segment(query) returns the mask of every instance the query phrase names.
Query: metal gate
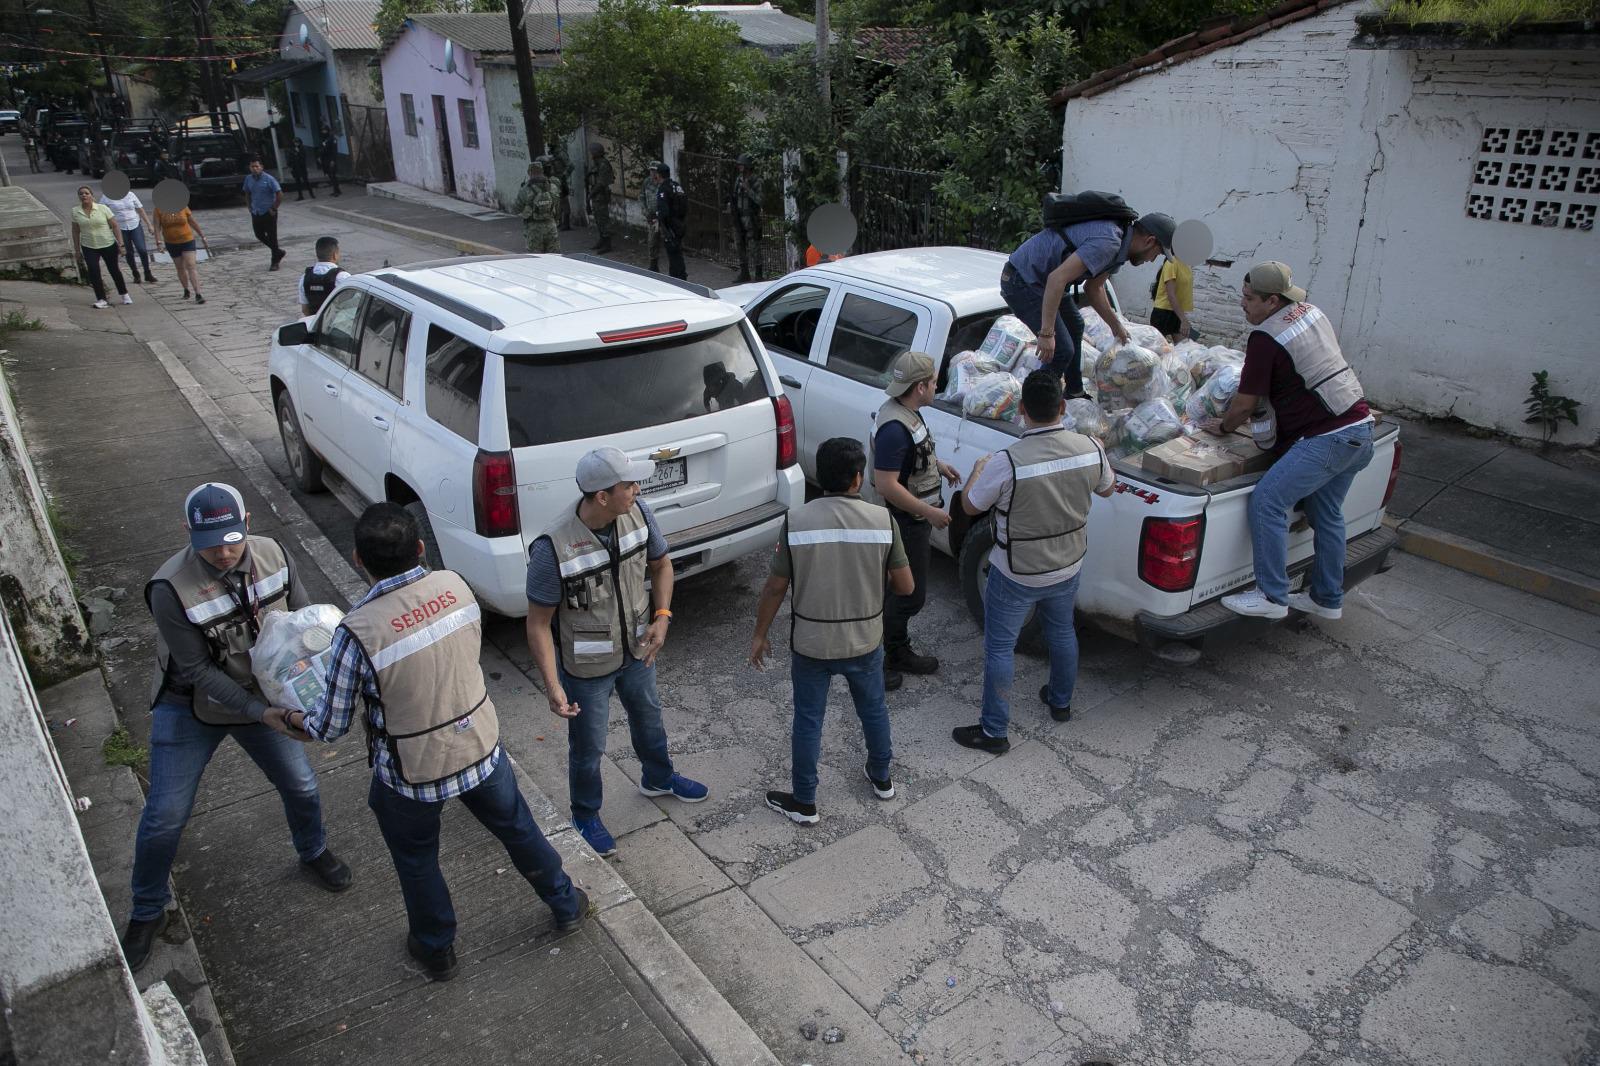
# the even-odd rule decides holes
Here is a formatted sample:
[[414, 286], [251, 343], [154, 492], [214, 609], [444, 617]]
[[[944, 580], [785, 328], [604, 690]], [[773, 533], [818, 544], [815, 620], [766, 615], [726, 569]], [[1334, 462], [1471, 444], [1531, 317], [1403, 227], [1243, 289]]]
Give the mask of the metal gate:
[[[736, 158], [680, 150], [678, 178], [689, 200], [684, 245], [695, 254], [733, 264], [737, 262], [737, 236], [729, 203], [738, 171]], [[762, 207], [761, 224], [765, 263], [770, 273], [781, 261], [783, 242], [783, 205], [781, 156], [754, 155], [754, 170], [762, 185]]]
[[345, 103], [346, 131], [350, 148], [350, 166], [353, 177], [366, 182], [394, 181], [395, 176], [386, 111], [382, 107], [354, 106]]
[[850, 170], [851, 204], [858, 222], [857, 252], [868, 252], [896, 248], [939, 245], [962, 245], [999, 250], [1010, 245], [1009, 236], [999, 231], [1004, 228], [997, 201], [980, 206], [973, 217], [958, 217], [940, 202], [937, 187], [941, 174], [857, 163]]

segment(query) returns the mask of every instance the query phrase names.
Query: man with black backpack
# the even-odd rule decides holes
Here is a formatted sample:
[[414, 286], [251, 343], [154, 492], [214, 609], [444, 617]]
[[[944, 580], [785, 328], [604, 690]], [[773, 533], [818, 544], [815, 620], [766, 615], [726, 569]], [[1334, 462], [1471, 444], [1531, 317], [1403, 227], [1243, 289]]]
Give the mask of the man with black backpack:
[[[1163, 252], [1170, 255], [1175, 222], [1168, 214], [1152, 213], [1140, 216], [1118, 195], [1087, 190], [1077, 194], [1048, 194], [1043, 205], [1043, 229], [1013, 251], [1001, 275], [1001, 291], [1010, 310], [1037, 334], [1039, 359], [1064, 379], [1066, 397], [1084, 396], [1079, 353], [1084, 324], [1075, 300], [1066, 298], [1068, 288], [1081, 281], [1086, 299], [1123, 344], [1129, 339], [1105, 292], [1106, 280], [1125, 263], [1144, 264]], [[1057, 345], [1057, 333], [1064, 330], [1069, 338]]]
[[669, 165], [658, 161], [653, 166], [659, 185], [656, 196], [655, 214], [663, 246], [667, 254], [670, 276], [687, 280], [687, 270], [682, 249], [682, 240], [686, 230], [687, 196], [681, 185], [671, 178]]

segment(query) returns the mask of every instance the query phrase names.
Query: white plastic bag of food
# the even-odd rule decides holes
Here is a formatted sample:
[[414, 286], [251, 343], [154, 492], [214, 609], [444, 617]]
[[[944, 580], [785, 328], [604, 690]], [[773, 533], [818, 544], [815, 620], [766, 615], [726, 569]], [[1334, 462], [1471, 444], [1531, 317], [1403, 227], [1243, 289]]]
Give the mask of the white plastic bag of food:
[[1015, 377], [1008, 372], [1000, 371], [982, 375], [973, 382], [963, 401], [963, 410], [966, 416], [1005, 420], [1013, 418], [1019, 407], [1022, 387]]
[[344, 617], [344, 612], [330, 604], [313, 604], [295, 611], [274, 611], [265, 613], [255, 645], [250, 649], [252, 670], [262, 695], [271, 705], [307, 712], [320, 701], [325, 690], [334, 630]]
[[1160, 355], [1172, 347], [1158, 328], [1142, 323], [1128, 323], [1125, 327], [1132, 343], [1151, 350]]
[[947, 374], [946, 388], [939, 398], [953, 402], [961, 401], [975, 380], [983, 375], [996, 372], [999, 368], [973, 351], [964, 351], [951, 358]]
[[1194, 389], [1199, 389], [1224, 365], [1232, 364], [1241, 367], [1244, 360], [1244, 354], [1220, 345], [1189, 352], [1188, 366]]
[[1238, 389], [1240, 378], [1240, 367], [1230, 362], [1224, 362], [1206, 381], [1204, 385], [1195, 389], [1185, 403], [1184, 416], [1186, 420], [1197, 425], [1211, 418], [1223, 418]]
[[1092, 346], [1098, 352], [1103, 352], [1115, 345], [1115, 334], [1110, 326], [1091, 308], [1085, 308], [1080, 311], [1084, 323], [1083, 340]]
[[1192, 379], [1186, 362], [1179, 350], [1176, 349], [1160, 357], [1162, 368], [1166, 375], [1169, 383], [1167, 398], [1171, 400], [1175, 408], [1180, 411], [1192, 389]]
[[1175, 438], [1182, 433], [1182, 423], [1176, 410], [1170, 400], [1164, 397], [1147, 401], [1132, 409], [1122, 423], [1119, 443], [1124, 454], [1139, 453]]
[[1093, 400], [1082, 398], [1075, 398], [1067, 401], [1063, 424], [1068, 428], [1082, 434], [1104, 440], [1110, 430], [1110, 424], [1104, 412]]
[[1015, 367], [1025, 348], [1036, 341], [1035, 334], [1015, 315], [1003, 315], [995, 321], [978, 350], [979, 356], [996, 364], [999, 368], [1009, 371]]
[[1113, 459], [1120, 458], [1128, 454], [1127, 450], [1123, 442], [1125, 426], [1132, 413], [1132, 408], [1123, 408], [1118, 410], [1106, 412], [1108, 427], [1104, 442], [1109, 457]]
[[1085, 340], [1080, 343], [1080, 374], [1084, 389], [1087, 395], [1092, 398], [1098, 395], [1097, 387], [1095, 383], [1095, 372], [1101, 353]]
[[1151, 350], [1138, 345], [1124, 345], [1105, 352], [1096, 365], [1095, 382], [1099, 400], [1104, 409], [1118, 409], [1167, 395], [1170, 390], [1170, 383], [1161, 365], [1160, 358]]

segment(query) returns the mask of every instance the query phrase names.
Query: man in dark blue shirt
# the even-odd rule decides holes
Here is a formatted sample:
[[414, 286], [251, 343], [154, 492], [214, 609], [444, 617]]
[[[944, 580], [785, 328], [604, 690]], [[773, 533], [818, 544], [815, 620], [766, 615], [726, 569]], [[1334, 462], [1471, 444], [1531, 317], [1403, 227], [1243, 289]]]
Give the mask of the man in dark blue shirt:
[[282, 200], [281, 186], [275, 178], [266, 172], [259, 157], [253, 157], [249, 163], [249, 173], [241, 184], [251, 216], [253, 231], [256, 238], [271, 249], [270, 270], [277, 271], [286, 252], [278, 246], [277, 231], [277, 213]]

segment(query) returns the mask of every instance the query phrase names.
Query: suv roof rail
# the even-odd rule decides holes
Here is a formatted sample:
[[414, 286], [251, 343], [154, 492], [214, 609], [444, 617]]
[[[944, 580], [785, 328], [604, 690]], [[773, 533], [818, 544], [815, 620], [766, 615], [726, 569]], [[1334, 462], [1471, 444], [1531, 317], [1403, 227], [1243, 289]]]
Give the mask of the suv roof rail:
[[457, 256], [391, 266], [389, 269], [407, 272], [420, 271], [458, 265], [519, 259], [531, 257], [526, 253], [504, 253], [473, 256]]
[[716, 293], [707, 286], [657, 273], [646, 268], [616, 261], [585, 253], [564, 253], [563, 257], [576, 261], [630, 273], [679, 287], [699, 296], [716, 299]]
[[421, 285], [410, 279], [393, 272], [383, 272], [373, 276], [445, 310], [490, 332], [497, 332], [505, 328], [505, 323], [497, 317], [464, 302]]

